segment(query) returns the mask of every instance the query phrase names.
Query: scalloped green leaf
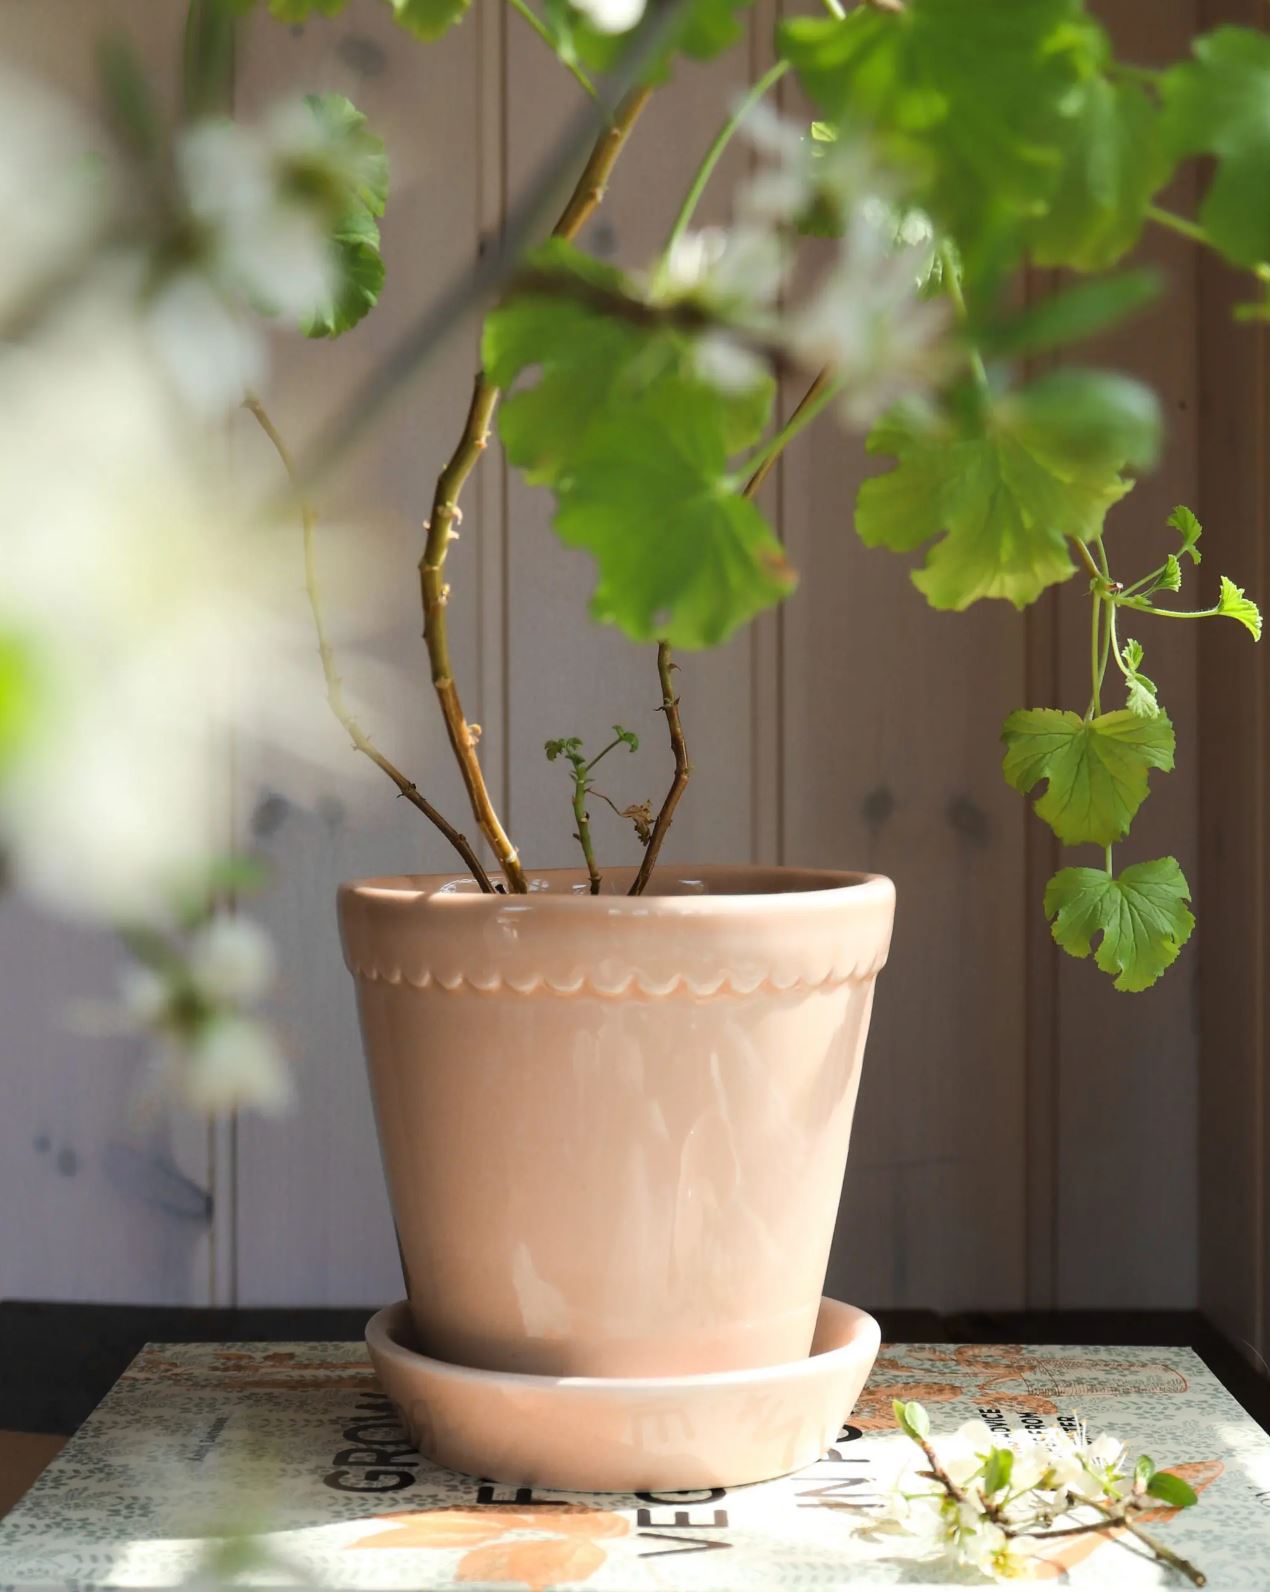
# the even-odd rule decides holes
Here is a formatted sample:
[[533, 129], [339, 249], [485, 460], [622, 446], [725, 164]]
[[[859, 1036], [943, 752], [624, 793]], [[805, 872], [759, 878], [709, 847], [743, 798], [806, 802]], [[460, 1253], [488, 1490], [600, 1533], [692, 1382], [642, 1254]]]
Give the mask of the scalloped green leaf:
[[1101, 34], [1085, 21], [1079, 0], [907, 0], [902, 8], [853, 7], [844, 19], [796, 16], [778, 29], [779, 50], [792, 61], [805, 91], [822, 114], [836, 123], [864, 128], [888, 159], [913, 179], [915, 199], [959, 240], [971, 279], [1009, 236], [1046, 207], [1060, 182], [1076, 96], [1100, 49]]
[[1270, 258], [1270, 37], [1258, 29], [1224, 26], [1196, 39], [1192, 46], [1194, 59], [1172, 68], [1164, 77], [1165, 131], [1170, 147], [1175, 155], [1207, 154], [1216, 157], [1216, 167], [1200, 205], [1199, 220], [1215, 245], [1232, 263], [1249, 268]]
[[1043, 266], [1064, 266], [1090, 272], [1105, 270], [1123, 258], [1139, 240], [1150, 201], [1168, 179], [1171, 167], [1161, 136], [1159, 111], [1143, 89], [1133, 83], [1110, 82], [1098, 75], [1084, 82], [1065, 125], [1068, 139], [1061, 175], [1044, 212], [1027, 230], [1034, 261]]
[[1189, 886], [1175, 858], [1168, 857], [1129, 866], [1117, 879], [1099, 869], [1071, 868], [1060, 871], [1048, 883], [1043, 906], [1057, 944], [1077, 959], [1089, 956], [1097, 938], [1096, 965], [1115, 979], [1114, 988], [1130, 992], [1146, 990], [1173, 963], [1194, 929], [1195, 919], [1186, 906], [1190, 899]]
[[323, 129], [327, 147], [311, 172], [297, 173], [297, 181], [309, 183], [325, 197], [331, 216], [330, 240], [337, 264], [338, 280], [332, 300], [309, 317], [302, 328], [309, 337], [335, 337], [355, 326], [377, 302], [385, 279], [377, 217], [382, 216], [387, 202], [389, 175], [384, 141], [371, 130], [365, 116], [342, 94], [307, 95], [305, 102]]
[[[641, 75], [645, 83], [657, 83], [667, 79], [676, 52], [701, 62], [714, 58], [738, 42], [744, 34], [744, 13], [753, 0], [687, 0], [679, 19], [671, 26], [667, 40], [653, 53]], [[566, 0], [544, 0], [542, 13], [558, 54], [565, 60], [601, 74], [613, 69], [630, 43], [632, 29], [618, 34], [597, 29], [584, 13]]]
[[1068, 710], [1019, 710], [1007, 717], [1001, 733], [1006, 750], [1002, 768], [1006, 781], [1024, 795], [1043, 779], [1048, 787], [1035, 804], [1035, 811], [1064, 843], [1109, 845], [1124, 837], [1147, 794], [1150, 770], [1168, 771], [1173, 767], [1175, 740], [1172, 724], [1162, 711], [1146, 716], [1124, 708], [1087, 720]]
[[1262, 630], [1262, 617], [1258, 606], [1244, 595], [1244, 590], [1223, 574], [1221, 578], [1219, 600], [1216, 611], [1220, 615], [1233, 618], [1247, 629], [1256, 641], [1260, 641]]
[[398, 24], [419, 39], [429, 42], [442, 37], [463, 18], [470, 6], [472, 0], [390, 0]]
[[1067, 547], [1068, 538], [1088, 541], [1100, 534], [1106, 511], [1132, 488], [1122, 469], [1151, 462], [1158, 437], [1158, 412], [1154, 396], [1139, 384], [1106, 373], [1058, 371], [968, 416], [936, 416], [910, 405], [884, 417], [869, 437], [868, 451], [896, 457], [895, 469], [865, 481], [856, 500], [856, 528], [867, 545], [908, 552], [937, 537], [914, 581], [935, 608], [963, 609], [983, 597], [1005, 598], [1021, 608], [1075, 571]]

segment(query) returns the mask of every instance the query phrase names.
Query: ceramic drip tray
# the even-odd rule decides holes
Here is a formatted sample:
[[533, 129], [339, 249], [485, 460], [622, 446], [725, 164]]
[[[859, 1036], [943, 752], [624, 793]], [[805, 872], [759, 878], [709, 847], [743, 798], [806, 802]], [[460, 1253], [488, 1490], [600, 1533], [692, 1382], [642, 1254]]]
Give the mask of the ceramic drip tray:
[[821, 1303], [811, 1354], [802, 1360], [753, 1370], [658, 1378], [553, 1377], [472, 1369], [432, 1359], [414, 1348], [414, 1328], [404, 1300], [375, 1314], [367, 1326], [366, 1339], [376, 1372], [421, 1455], [455, 1470], [506, 1484], [572, 1491], [682, 1491], [763, 1481], [810, 1465], [828, 1449], [858, 1398], [879, 1350], [880, 1329], [871, 1315], [826, 1297]]

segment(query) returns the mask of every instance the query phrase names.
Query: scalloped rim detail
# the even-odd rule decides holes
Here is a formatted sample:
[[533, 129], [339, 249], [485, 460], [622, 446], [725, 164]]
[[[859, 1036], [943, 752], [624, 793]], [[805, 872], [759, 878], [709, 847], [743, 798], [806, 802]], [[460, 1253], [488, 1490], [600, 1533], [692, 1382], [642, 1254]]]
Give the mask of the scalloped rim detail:
[[349, 963], [349, 970], [356, 979], [398, 987], [404, 984], [417, 991], [462, 995], [546, 995], [563, 998], [580, 996], [613, 1000], [637, 998], [662, 999], [687, 996], [694, 999], [741, 998], [760, 993], [784, 995], [822, 992], [848, 985], [861, 985], [874, 981], [886, 963], [885, 955], [869, 966], [840, 973], [832, 970], [818, 980], [795, 979], [784, 983], [771, 976], [744, 984], [722, 972], [715, 980], [696, 982], [681, 973], [664, 982], [655, 982], [642, 972], [633, 971], [618, 985], [602, 985], [582, 974], [564, 983], [539, 974], [529, 979], [504, 978], [500, 973], [481, 979], [459, 974], [450, 979], [427, 971], [413, 976], [398, 968], [364, 967]]

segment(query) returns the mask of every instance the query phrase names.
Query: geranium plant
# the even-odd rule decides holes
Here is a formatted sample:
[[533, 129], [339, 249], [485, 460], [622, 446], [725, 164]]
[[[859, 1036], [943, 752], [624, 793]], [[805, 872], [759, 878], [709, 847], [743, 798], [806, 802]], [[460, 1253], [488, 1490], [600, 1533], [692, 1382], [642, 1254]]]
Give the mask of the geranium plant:
[[[878, 463], [849, 516], [866, 545], [924, 558], [912, 577], [921, 599], [942, 610], [1001, 599], [1021, 608], [1068, 580], [1090, 606], [1089, 700], [1020, 708], [1004, 724], [1005, 774], [1064, 844], [1093, 854], [1052, 878], [1042, 903], [1057, 942], [1133, 991], [1148, 988], [1175, 959], [1193, 929], [1189, 886], [1173, 857], [1143, 858], [1124, 848], [1151, 778], [1173, 768], [1175, 733], [1148, 668], [1174, 620], [1232, 619], [1259, 637], [1261, 616], [1234, 579], [1200, 566], [1200, 522], [1183, 506], [1161, 528], [1160, 561], [1148, 574], [1116, 567], [1112, 513], [1161, 446], [1160, 404], [1133, 374], [1076, 366], [1022, 375], [1030, 355], [1058, 356], [1138, 310], [1162, 287], [1153, 273], [1121, 266], [1148, 227], [1178, 232], [1249, 274], [1248, 320], [1269, 315], [1270, 39], [1232, 26], [1195, 38], [1190, 57], [1162, 68], [1121, 60], [1082, 0], [874, 0], [781, 22], [772, 65], [727, 116], [700, 162], [659, 254], [614, 266], [578, 245], [630, 141], [654, 128], [661, 85], [683, 65], [739, 46], [744, 0], [508, 0], [526, 26], [519, 48], [550, 49], [579, 108], [548, 170], [514, 206], [504, 240], [439, 300], [307, 454], [288, 453], [286, 417], [269, 413], [262, 314], [321, 338], [353, 334], [383, 285], [377, 221], [390, 201], [384, 147], [359, 111], [340, 96], [309, 97], [250, 127], [231, 119], [228, 86], [237, 23], [253, 0], [190, 0], [181, 121], [169, 128], [131, 52], [117, 40], [102, 54], [114, 147], [89, 186], [51, 168], [68, 220], [31, 243], [38, 269], [2, 286], [5, 327], [48, 353], [66, 349], [68, 319], [107, 270], [110, 304], [127, 306], [130, 371], [144, 357], [179, 407], [163, 417], [164, 453], [209, 476], [197, 429], [244, 402], [277, 447], [302, 518], [304, 564], [329, 702], [352, 741], [448, 839], [482, 891], [525, 892], [527, 866], [492, 797], [456, 676], [448, 606], [465, 486], [495, 439], [524, 478], [553, 495], [556, 535], [595, 560], [593, 616], [650, 649], [671, 748], [664, 797], [617, 810], [642, 847], [631, 891], [645, 890], [692, 770], [679, 697], [692, 689], [684, 655], [716, 644], [792, 591], [798, 576], [754, 499], [774, 461], [836, 425], [863, 434]], [[323, 473], [438, 340], [459, 306], [485, 308], [480, 370], [455, 401], [454, 443], [433, 492], [417, 561], [422, 625], [435, 696], [467, 794], [471, 816], [438, 811], [423, 776], [397, 767], [348, 707], [318, 584], [314, 548]], [[13, 608], [1, 610], [0, 717], [4, 814], [18, 876], [47, 883], [26, 836], [59, 766], [32, 729], [47, 678], [38, 625], [21, 606], [22, 555]], [[172, 855], [158, 855], [147, 897], [110, 902], [114, 915], [163, 925], [131, 939], [169, 993], [144, 1009], [175, 1046], [196, 1048], [226, 1012], [217, 1000], [193, 999], [186, 939], [201, 911], [171, 917]], [[595, 891], [603, 887], [605, 846], [592, 826], [596, 757], [566, 724], [546, 752], [573, 770], [562, 792]], [[747, 139], [756, 156], [721, 229], [697, 227], [696, 208], [732, 139]], [[417, 48], [463, 22], [468, 0], [388, 0]], [[1179, 216], [1157, 202], [1180, 162], [1211, 156], [1198, 215]], [[1063, 268], [1062, 286], [1019, 309], [1010, 285], [1026, 265]], [[259, 0], [280, 23], [333, 15], [343, 0]], [[802, 370], [806, 393], [783, 424], [773, 419], [777, 376]], [[780, 119], [768, 103], [784, 79], [813, 107], [804, 118]], [[280, 502], [258, 482], [255, 501], [276, 521]], [[562, 178], [573, 187], [554, 216], [544, 206]], [[24, 369], [7, 356], [4, 376], [16, 393]], [[224, 875], [201, 876], [205, 903]], [[1201, 597], [1179, 607], [1184, 579]]]

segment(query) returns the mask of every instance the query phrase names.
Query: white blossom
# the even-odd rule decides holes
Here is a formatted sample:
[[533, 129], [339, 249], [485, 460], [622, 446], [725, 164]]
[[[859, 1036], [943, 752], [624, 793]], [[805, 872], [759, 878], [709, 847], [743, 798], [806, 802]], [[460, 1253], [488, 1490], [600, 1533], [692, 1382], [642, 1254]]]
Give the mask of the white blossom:
[[767, 376], [766, 366], [759, 357], [737, 340], [722, 332], [711, 332], [697, 339], [693, 346], [693, 361], [696, 372], [702, 379], [722, 392], [729, 394], [739, 394], [751, 391]]
[[272, 984], [277, 966], [272, 942], [263, 929], [249, 919], [219, 915], [195, 932], [190, 945], [188, 959], [190, 976], [211, 1001], [228, 1003], [253, 1002], [262, 997]]
[[297, 529], [288, 510], [281, 523], [258, 517], [276, 477], [228, 479], [224, 441], [204, 435], [173, 396], [120, 296], [112, 293], [70, 309], [33, 344], [0, 357], [0, 477], [5, 481], [6, 579], [0, 591], [0, 634], [17, 637], [31, 654], [38, 684], [33, 727], [0, 786], [0, 828], [16, 883], [55, 908], [109, 921], [161, 919], [173, 889], [202, 876], [215, 841], [222, 738], [230, 730], [305, 757], [346, 757], [343, 743], [325, 719], [310, 619], [303, 602]]
[[967, 1546], [966, 1560], [978, 1569], [998, 1580], [1029, 1579], [1034, 1578], [1040, 1567], [1037, 1555], [1039, 1543], [1028, 1535], [1008, 1536], [1002, 1528], [986, 1521]]
[[600, 33], [617, 34], [629, 31], [641, 20], [646, 7], [646, 0], [571, 0], [574, 6]]
[[855, 425], [866, 426], [899, 398], [931, 390], [946, 373], [948, 358], [943, 342], [950, 323], [949, 307], [941, 300], [923, 300], [919, 287], [930, 266], [930, 243], [898, 244], [877, 214], [858, 207], [850, 217], [837, 259], [806, 302], [791, 317], [788, 336], [795, 351], [809, 366], [832, 365], [845, 382], [842, 406], [846, 418]]
[[241, 401], [244, 393], [264, 384], [267, 361], [262, 337], [242, 311], [232, 306], [201, 273], [184, 269], [160, 286], [149, 305], [142, 324], [155, 352], [179, 392], [196, 414], [210, 418], [222, 415]]
[[279, 1114], [291, 1103], [293, 1091], [287, 1066], [273, 1035], [263, 1023], [245, 1016], [227, 1015], [212, 1019], [187, 1045], [168, 1054], [173, 1088], [190, 1108], [209, 1113], [249, 1108], [268, 1114]]

